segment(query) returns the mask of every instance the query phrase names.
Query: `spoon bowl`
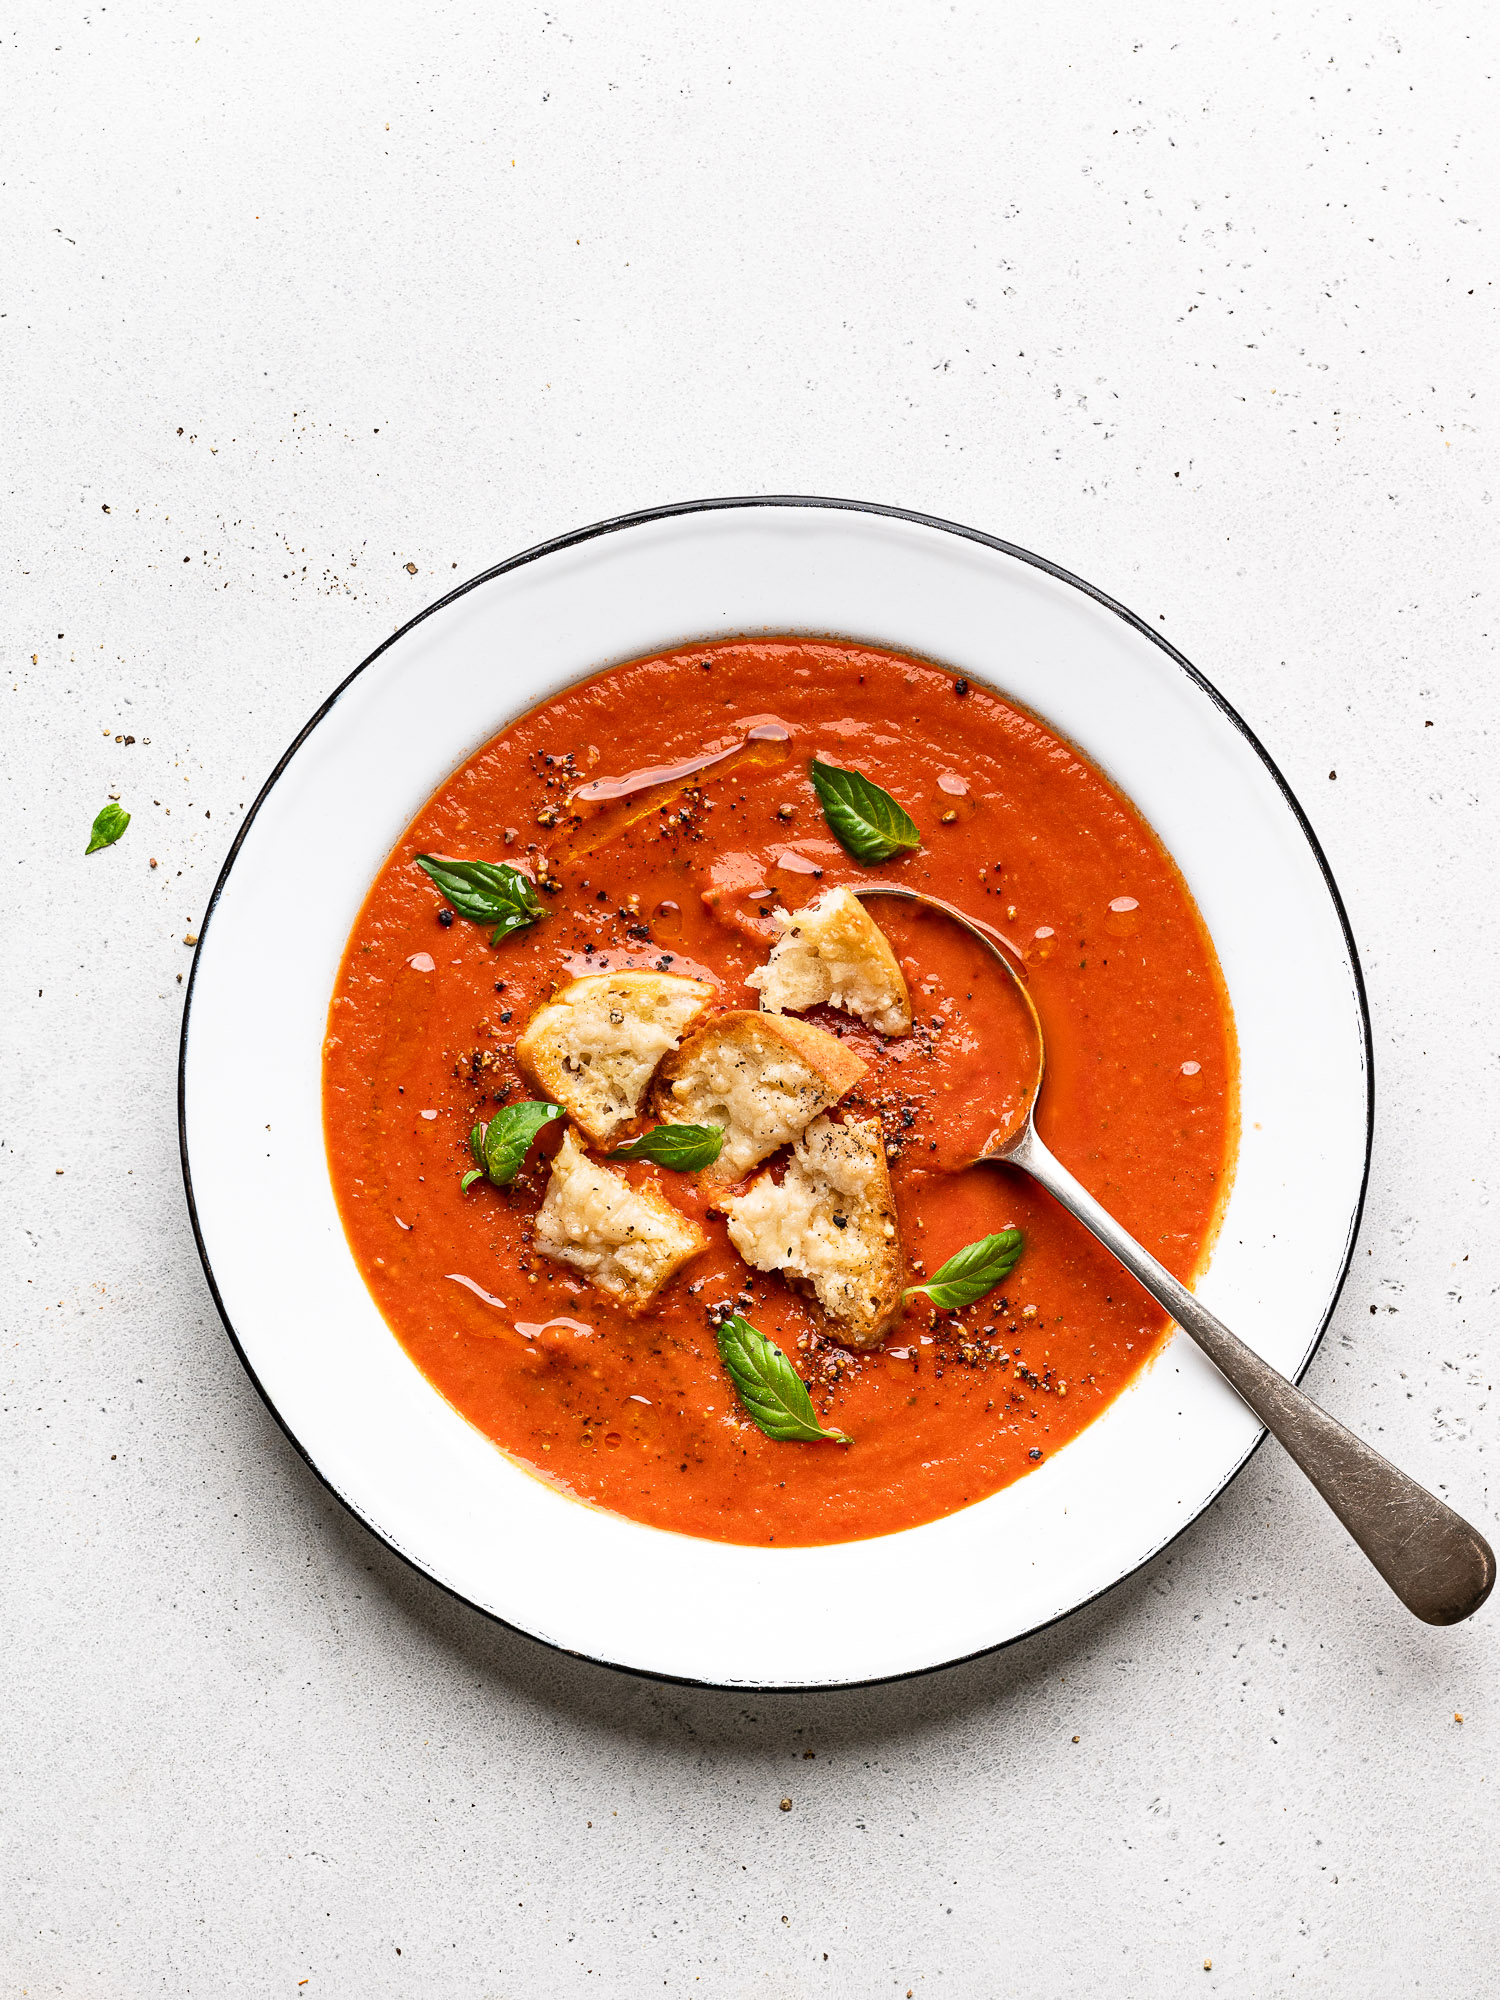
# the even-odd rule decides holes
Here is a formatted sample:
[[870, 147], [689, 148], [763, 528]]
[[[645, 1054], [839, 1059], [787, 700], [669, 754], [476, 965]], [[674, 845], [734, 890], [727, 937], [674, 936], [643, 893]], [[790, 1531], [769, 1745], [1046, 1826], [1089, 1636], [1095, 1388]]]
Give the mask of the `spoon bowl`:
[[1332, 1418], [1217, 1319], [1171, 1272], [1143, 1248], [1043, 1144], [1034, 1121], [1045, 1075], [1045, 1035], [1018, 953], [995, 929], [940, 898], [901, 885], [880, 883], [854, 886], [860, 899], [893, 898], [938, 911], [977, 939], [1004, 971], [1036, 1040], [1031, 1087], [1012, 1097], [1001, 1124], [974, 1157], [974, 1164], [1004, 1164], [1025, 1171], [1098, 1240], [1196, 1343], [1269, 1431], [1296, 1461], [1397, 1596], [1417, 1617], [1437, 1626], [1458, 1623], [1480, 1609], [1495, 1584], [1495, 1557], [1487, 1541], [1472, 1525]]
[[1017, 1088], [1010, 1090], [1001, 1108], [1001, 1121], [973, 1156], [973, 1164], [1006, 1163], [1011, 1148], [1021, 1143], [1032, 1126], [1045, 1074], [1045, 1038], [1042, 1024], [1028, 986], [1023, 957], [1014, 945], [996, 928], [940, 898], [897, 884], [854, 884], [851, 892], [862, 899], [889, 898], [937, 911], [975, 939], [1006, 973], [1013, 997], [1019, 1002], [1022, 1036], [1031, 1042], [1017, 1066]]

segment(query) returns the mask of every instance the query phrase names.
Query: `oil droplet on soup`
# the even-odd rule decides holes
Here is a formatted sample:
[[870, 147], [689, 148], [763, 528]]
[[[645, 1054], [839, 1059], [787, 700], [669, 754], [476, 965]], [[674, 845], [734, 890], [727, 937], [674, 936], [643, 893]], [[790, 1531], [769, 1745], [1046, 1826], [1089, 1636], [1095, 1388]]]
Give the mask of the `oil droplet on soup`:
[[1182, 1064], [1175, 1079], [1176, 1094], [1185, 1101], [1192, 1102], [1201, 1099], [1204, 1093], [1204, 1081], [1200, 1063], [1190, 1060]]

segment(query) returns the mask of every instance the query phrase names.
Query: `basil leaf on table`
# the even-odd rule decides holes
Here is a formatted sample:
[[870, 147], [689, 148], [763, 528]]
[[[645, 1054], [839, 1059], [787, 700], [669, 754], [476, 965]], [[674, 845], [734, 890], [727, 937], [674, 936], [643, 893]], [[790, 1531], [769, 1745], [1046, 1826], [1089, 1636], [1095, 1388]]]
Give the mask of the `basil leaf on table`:
[[474, 860], [450, 860], [419, 854], [415, 859], [459, 914], [476, 922], [496, 925], [490, 941], [494, 944], [534, 922], [545, 913], [530, 877], [508, 863], [491, 863]]
[[536, 1136], [546, 1124], [565, 1115], [557, 1104], [535, 1101], [522, 1101], [504, 1107], [485, 1124], [476, 1125], [470, 1133], [469, 1148], [477, 1167], [464, 1176], [461, 1186], [465, 1192], [475, 1179], [486, 1177], [496, 1185], [507, 1186], [514, 1181]]
[[823, 1429], [818, 1422], [807, 1388], [779, 1347], [737, 1314], [721, 1322], [715, 1331], [719, 1353], [747, 1413], [764, 1434], [778, 1441], [833, 1441], [847, 1444], [852, 1441], [841, 1431]]
[[808, 771], [830, 829], [853, 859], [867, 866], [880, 863], [903, 851], [920, 848], [921, 833], [905, 810], [889, 793], [860, 774], [814, 760]]
[[966, 1246], [945, 1262], [925, 1283], [907, 1288], [904, 1297], [908, 1299], [923, 1292], [942, 1310], [954, 1311], [978, 1301], [1010, 1275], [1024, 1250], [1024, 1236], [1020, 1230], [1013, 1228], [986, 1236]]
[[86, 856], [114, 844], [123, 834], [130, 823], [131, 815], [116, 802], [109, 802], [102, 808], [93, 821], [90, 839], [85, 851]]
[[711, 1165], [719, 1158], [724, 1138], [723, 1128], [711, 1125], [668, 1124], [658, 1126], [611, 1153], [611, 1159], [644, 1160], [679, 1171], [696, 1171]]

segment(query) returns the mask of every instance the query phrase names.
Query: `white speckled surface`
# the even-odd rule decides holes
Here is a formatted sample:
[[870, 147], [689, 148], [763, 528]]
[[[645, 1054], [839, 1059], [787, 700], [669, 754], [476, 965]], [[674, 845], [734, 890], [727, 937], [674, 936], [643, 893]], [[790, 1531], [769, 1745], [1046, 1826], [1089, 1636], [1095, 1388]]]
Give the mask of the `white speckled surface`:
[[[1380, 1106], [1370, 1204], [1350, 1286], [1309, 1386], [1496, 1536], [1492, 1320], [1500, 1273], [1491, 1156], [1498, 1117], [1493, 457], [1495, 302], [1480, 218], [1493, 207], [1494, 23], [1480, 6], [1195, 9], [1142, 0], [1126, 25], [1094, 6], [791, 5], [84, 7], [9, 16], [3, 313], [6, 891], [3, 1478], [5, 1698], [0, 1707], [0, 1986], [7, 1995], [676, 1996], [1477, 1995], [1494, 1983], [1497, 1613], [1445, 1634], [1411, 1624], [1272, 1447], [1162, 1559], [1067, 1625], [973, 1667], [871, 1693], [754, 1699], [656, 1686], [577, 1665], [485, 1624], [406, 1571], [325, 1496], [257, 1400], [219, 1327], [195, 1258], [175, 1161], [176, 975], [242, 808], [311, 708], [382, 636], [451, 583], [548, 534], [659, 500], [749, 490], [848, 493], [957, 517], [1047, 554], [1154, 619], [1250, 719], [1304, 801], [1345, 892], [1371, 989]], [[136, 818], [118, 848], [83, 860], [88, 822], [114, 786]]]

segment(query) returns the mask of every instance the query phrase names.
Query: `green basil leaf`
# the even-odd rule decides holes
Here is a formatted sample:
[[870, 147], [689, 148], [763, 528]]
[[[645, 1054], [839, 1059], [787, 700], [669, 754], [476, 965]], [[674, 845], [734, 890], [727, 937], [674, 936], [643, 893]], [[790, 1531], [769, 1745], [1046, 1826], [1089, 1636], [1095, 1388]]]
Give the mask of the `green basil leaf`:
[[90, 840], [85, 850], [86, 855], [110, 846], [120, 839], [130, 822], [131, 815], [116, 802], [110, 802], [103, 807], [93, 821]]
[[483, 1171], [477, 1167], [465, 1173], [461, 1181], [461, 1191], [466, 1193], [471, 1185], [475, 1182], [485, 1178]]
[[485, 1144], [486, 1124], [480, 1123], [472, 1128], [469, 1138], [469, 1148], [476, 1165], [482, 1172], [485, 1166]]
[[823, 1429], [818, 1422], [807, 1388], [779, 1347], [737, 1314], [720, 1323], [716, 1332], [719, 1353], [748, 1415], [764, 1433], [777, 1441], [819, 1441], [852, 1442], [843, 1432]]
[[445, 859], [420, 854], [414, 857], [458, 913], [476, 922], [496, 925], [490, 942], [495, 943], [533, 923], [545, 913], [530, 877], [509, 864]]
[[919, 849], [922, 838], [913, 820], [890, 794], [858, 773], [815, 761], [809, 767], [810, 777], [831, 831], [856, 861], [868, 865], [884, 862], [901, 851]]
[[942, 1310], [954, 1311], [978, 1301], [1008, 1277], [1022, 1254], [1025, 1238], [1020, 1230], [1012, 1228], [985, 1237], [964, 1247], [946, 1262], [925, 1283], [906, 1289], [905, 1298], [924, 1293]]
[[536, 1136], [546, 1123], [564, 1116], [562, 1106], [536, 1101], [523, 1101], [506, 1106], [494, 1115], [483, 1130], [483, 1161], [489, 1180], [504, 1187], [514, 1181]]
[[614, 1159], [646, 1160], [678, 1171], [698, 1171], [714, 1163], [720, 1155], [724, 1138], [723, 1127], [689, 1124], [659, 1125], [611, 1154]]

